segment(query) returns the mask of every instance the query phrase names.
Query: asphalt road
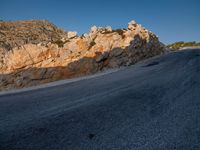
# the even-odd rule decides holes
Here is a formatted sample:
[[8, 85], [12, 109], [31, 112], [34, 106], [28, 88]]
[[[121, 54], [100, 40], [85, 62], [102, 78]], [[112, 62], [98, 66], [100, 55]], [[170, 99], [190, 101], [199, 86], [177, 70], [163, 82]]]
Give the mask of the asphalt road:
[[55, 86], [16, 93], [0, 95], [0, 150], [173, 150], [200, 150], [200, 49], [194, 49], [172, 53], [159, 57], [153, 58], [116, 72], [96, 77], [79, 81]]

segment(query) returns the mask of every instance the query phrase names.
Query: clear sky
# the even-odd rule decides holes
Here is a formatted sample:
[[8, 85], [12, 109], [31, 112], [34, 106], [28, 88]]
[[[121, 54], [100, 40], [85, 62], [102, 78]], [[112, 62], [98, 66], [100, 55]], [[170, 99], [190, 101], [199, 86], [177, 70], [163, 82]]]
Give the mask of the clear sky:
[[109, 25], [115, 28], [122, 28], [127, 27], [127, 23], [131, 20], [136, 20], [137, 23], [141, 24], [145, 27], [153, 32], [158, 35], [161, 41], [165, 43], [169, 43], [177, 41], [200, 41], [200, 0], [1, 0], [0, 7], [0, 20], [21, 20], [40, 19], [44, 19], [48, 20], [56, 25], [61, 28], [72, 31], [78, 31], [79, 34], [90, 31], [89, 30], [92, 25], [105, 26]]

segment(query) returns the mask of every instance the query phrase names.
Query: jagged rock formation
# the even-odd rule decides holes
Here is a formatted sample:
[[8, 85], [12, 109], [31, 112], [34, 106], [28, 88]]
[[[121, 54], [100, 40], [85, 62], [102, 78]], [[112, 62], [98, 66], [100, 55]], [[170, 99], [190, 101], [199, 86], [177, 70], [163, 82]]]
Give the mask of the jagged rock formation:
[[[134, 21], [131, 21], [128, 25], [128, 29], [113, 29], [110, 27], [102, 28], [94, 26], [91, 28], [90, 32], [79, 37], [76, 32], [65, 32], [57, 28], [53, 25], [45, 21], [37, 21], [32, 24], [26, 21], [24, 22], [12, 22], [10, 26], [8, 22], [4, 22], [0, 23], [1, 44], [0, 47], [2, 52], [0, 62], [0, 89], [7, 89], [23, 87], [36, 85], [62, 79], [85, 75], [95, 73], [99, 71], [134, 64], [140, 60], [160, 54], [164, 51], [164, 46], [155, 35], [138, 24]], [[10, 31], [12, 26], [17, 26], [23, 24], [24, 26], [14, 30], [18, 30], [19, 34]], [[38, 30], [37, 34], [33, 34], [31, 30]], [[38, 22], [39, 26], [34, 27]], [[21, 30], [24, 31], [21, 36]], [[13, 37], [13, 40], [7, 37]], [[33, 40], [34, 35], [36, 36]]]

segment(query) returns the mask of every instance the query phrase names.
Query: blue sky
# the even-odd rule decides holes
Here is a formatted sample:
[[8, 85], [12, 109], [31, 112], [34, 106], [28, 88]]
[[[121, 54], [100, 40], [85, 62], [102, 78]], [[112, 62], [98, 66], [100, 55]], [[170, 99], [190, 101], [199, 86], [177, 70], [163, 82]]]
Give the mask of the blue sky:
[[57, 25], [57, 26], [66, 30], [74, 31], [78, 31], [79, 34], [90, 31], [89, 30], [92, 25], [105, 26], [109, 25], [115, 28], [126, 28], [127, 24], [130, 20], [134, 20], [159, 36], [160, 40], [165, 43], [169, 43], [177, 41], [200, 41], [200, 0], [56, 0], [1, 0], [0, 11], [0, 20], [21, 20], [40, 19], [44, 19], [48, 20]]

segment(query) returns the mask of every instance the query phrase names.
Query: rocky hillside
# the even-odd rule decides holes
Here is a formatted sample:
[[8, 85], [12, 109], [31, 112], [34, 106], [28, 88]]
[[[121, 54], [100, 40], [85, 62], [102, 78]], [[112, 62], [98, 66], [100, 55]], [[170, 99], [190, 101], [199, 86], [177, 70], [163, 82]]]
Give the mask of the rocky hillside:
[[56, 26], [49, 22], [45, 20], [32, 20], [30, 21], [11, 21], [3, 22], [5, 21], [0, 21], [0, 46], [9, 50], [15, 47], [21, 46], [25, 44], [31, 44], [29, 43], [35, 44], [42, 43], [46, 43], [59, 40], [62, 38], [65, 38], [67, 35], [68, 34], [64, 31], [56, 27]]
[[189, 48], [194, 47], [200, 47], [200, 42], [194, 42], [196, 41], [189, 42], [179, 41], [181, 42], [177, 42], [167, 45], [166, 48], [171, 49], [173, 51], [175, 51], [181, 49], [191, 47]]
[[109, 27], [104, 28], [93, 26], [89, 32], [81, 36], [77, 36], [77, 32], [64, 32], [46, 21], [19, 21], [15, 22], [0, 22], [0, 32], [1, 36], [0, 39], [1, 43], [0, 48], [2, 52], [2, 56], [0, 60], [0, 89], [2, 90], [14, 88], [18, 88], [36, 85], [62, 79], [76, 77], [94, 73], [111, 68], [115, 68], [123, 66], [127, 66], [135, 63], [141, 60], [160, 54], [164, 52], [164, 45], [158, 40], [157, 36], [140, 25], [133, 21], [130, 22], [127, 29], [113, 29]]
[[19, 47], [26, 44], [36, 44], [40, 43], [45, 45], [46, 44], [50, 42], [56, 42], [67, 37], [67, 32], [64, 31], [56, 27], [56, 26], [49, 22], [45, 20], [32, 20], [28, 21], [0, 21], [0, 60], [1, 62], [3, 58], [6, 53], [16, 47]]

